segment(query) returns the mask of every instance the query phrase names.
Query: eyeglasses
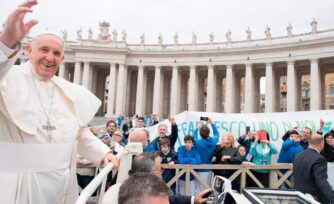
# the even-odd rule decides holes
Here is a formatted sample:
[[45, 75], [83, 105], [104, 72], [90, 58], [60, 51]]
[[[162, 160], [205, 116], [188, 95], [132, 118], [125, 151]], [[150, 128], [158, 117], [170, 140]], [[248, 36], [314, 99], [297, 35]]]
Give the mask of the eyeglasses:
[[112, 134], [115, 136], [122, 137], [122, 135], [118, 134]]

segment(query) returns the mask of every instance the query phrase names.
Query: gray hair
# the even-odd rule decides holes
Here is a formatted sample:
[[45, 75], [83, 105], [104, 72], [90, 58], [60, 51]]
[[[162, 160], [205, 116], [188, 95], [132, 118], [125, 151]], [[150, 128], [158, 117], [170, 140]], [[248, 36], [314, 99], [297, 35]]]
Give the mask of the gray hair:
[[134, 158], [132, 163], [132, 167], [130, 171], [129, 172], [130, 175], [140, 172], [144, 172], [149, 173], [155, 170], [155, 159], [160, 156], [156, 153], [142, 153]]
[[118, 199], [118, 204], [147, 204], [150, 198], [155, 197], [166, 197], [166, 200], [172, 194], [170, 189], [163, 180], [156, 176], [149, 173], [139, 172], [131, 176], [126, 180], [124, 182], [120, 187]]

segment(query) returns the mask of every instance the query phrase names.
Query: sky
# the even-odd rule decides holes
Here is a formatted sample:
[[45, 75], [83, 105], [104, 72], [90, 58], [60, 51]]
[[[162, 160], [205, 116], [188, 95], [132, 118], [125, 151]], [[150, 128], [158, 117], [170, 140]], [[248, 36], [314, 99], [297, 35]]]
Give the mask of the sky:
[[[204, 43], [209, 42], [209, 33], [213, 32], [215, 36], [215, 42], [225, 41], [225, 33], [230, 29], [232, 33], [232, 40], [246, 40], [246, 27], [250, 27], [253, 34], [253, 39], [264, 38], [264, 30], [266, 26], [270, 26], [273, 37], [286, 35], [286, 28], [290, 22], [293, 27], [293, 34], [310, 32], [312, 20], [314, 16], [318, 23], [318, 30], [334, 28], [334, 0], [328, 0], [235, 0], [231, 1], [221, 0], [102, 0], [90, 1], [86, 0], [40, 0], [38, 5], [34, 7], [34, 13], [26, 15], [26, 19], [37, 19], [40, 23], [31, 31], [32, 35], [40, 30], [49, 29], [60, 33], [63, 30], [68, 30], [68, 40], [76, 40], [76, 31], [83, 27], [83, 38], [88, 38], [87, 30], [92, 27], [95, 39], [99, 31], [99, 22], [106, 21], [111, 25], [109, 33], [116, 29], [119, 39], [124, 28], [127, 32], [127, 42], [131, 44], [140, 44], [140, 34], [145, 33], [147, 43], [158, 43], [158, 34], [162, 33], [163, 43], [173, 43], [173, 35], [178, 32], [180, 43], [191, 43], [193, 31], [197, 36], [197, 43]], [[0, 23], [4, 22], [8, 14], [23, 1], [17, 0], [0, 0]]]

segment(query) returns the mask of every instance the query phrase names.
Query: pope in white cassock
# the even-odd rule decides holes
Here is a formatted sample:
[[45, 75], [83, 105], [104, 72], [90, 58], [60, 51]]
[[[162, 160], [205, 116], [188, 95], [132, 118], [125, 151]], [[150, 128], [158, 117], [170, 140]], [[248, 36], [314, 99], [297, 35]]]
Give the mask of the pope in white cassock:
[[51, 33], [38, 34], [27, 47], [27, 53], [30, 60], [21, 66], [13, 66], [17, 53], [20, 49], [20, 42], [37, 21], [33, 20], [23, 23], [24, 17], [28, 12], [32, 12], [31, 7], [37, 4], [37, 0], [29, 0], [22, 4], [8, 16], [4, 29], [0, 35], [0, 203], [12, 204], [17, 203], [49, 204], [54, 203], [74, 203], [78, 195], [76, 180], [76, 156], [77, 152], [82, 156], [94, 162], [97, 167], [102, 163], [113, 162], [117, 167], [118, 159], [109, 152], [109, 148], [93, 136], [86, 124], [93, 118], [101, 103], [95, 96], [86, 89], [55, 76], [59, 66], [64, 58], [64, 45], [60, 37]]

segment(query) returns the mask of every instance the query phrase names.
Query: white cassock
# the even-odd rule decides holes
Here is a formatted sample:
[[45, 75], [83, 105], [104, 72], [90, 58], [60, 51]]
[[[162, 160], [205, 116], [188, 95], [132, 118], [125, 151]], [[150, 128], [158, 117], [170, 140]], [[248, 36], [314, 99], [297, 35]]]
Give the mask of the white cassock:
[[[76, 179], [76, 153], [91, 161], [98, 167], [103, 157], [110, 149], [91, 134], [86, 125], [94, 116], [101, 103], [99, 99], [83, 87], [71, 83], [55, 76], [50, 81], [44, 81], [38, 78], [29, 62], [19, 66], [13, 66], [15, 59], [9, 59], [0, 51], [0, 178], [0, 203], [12, 204], [17, 203], [45, 204], [74, 203], [78, 195], [78, 189]], [[43, 127], [46, 123], [48, 116], [52, 125], [56, 127], [51, 136]]]

